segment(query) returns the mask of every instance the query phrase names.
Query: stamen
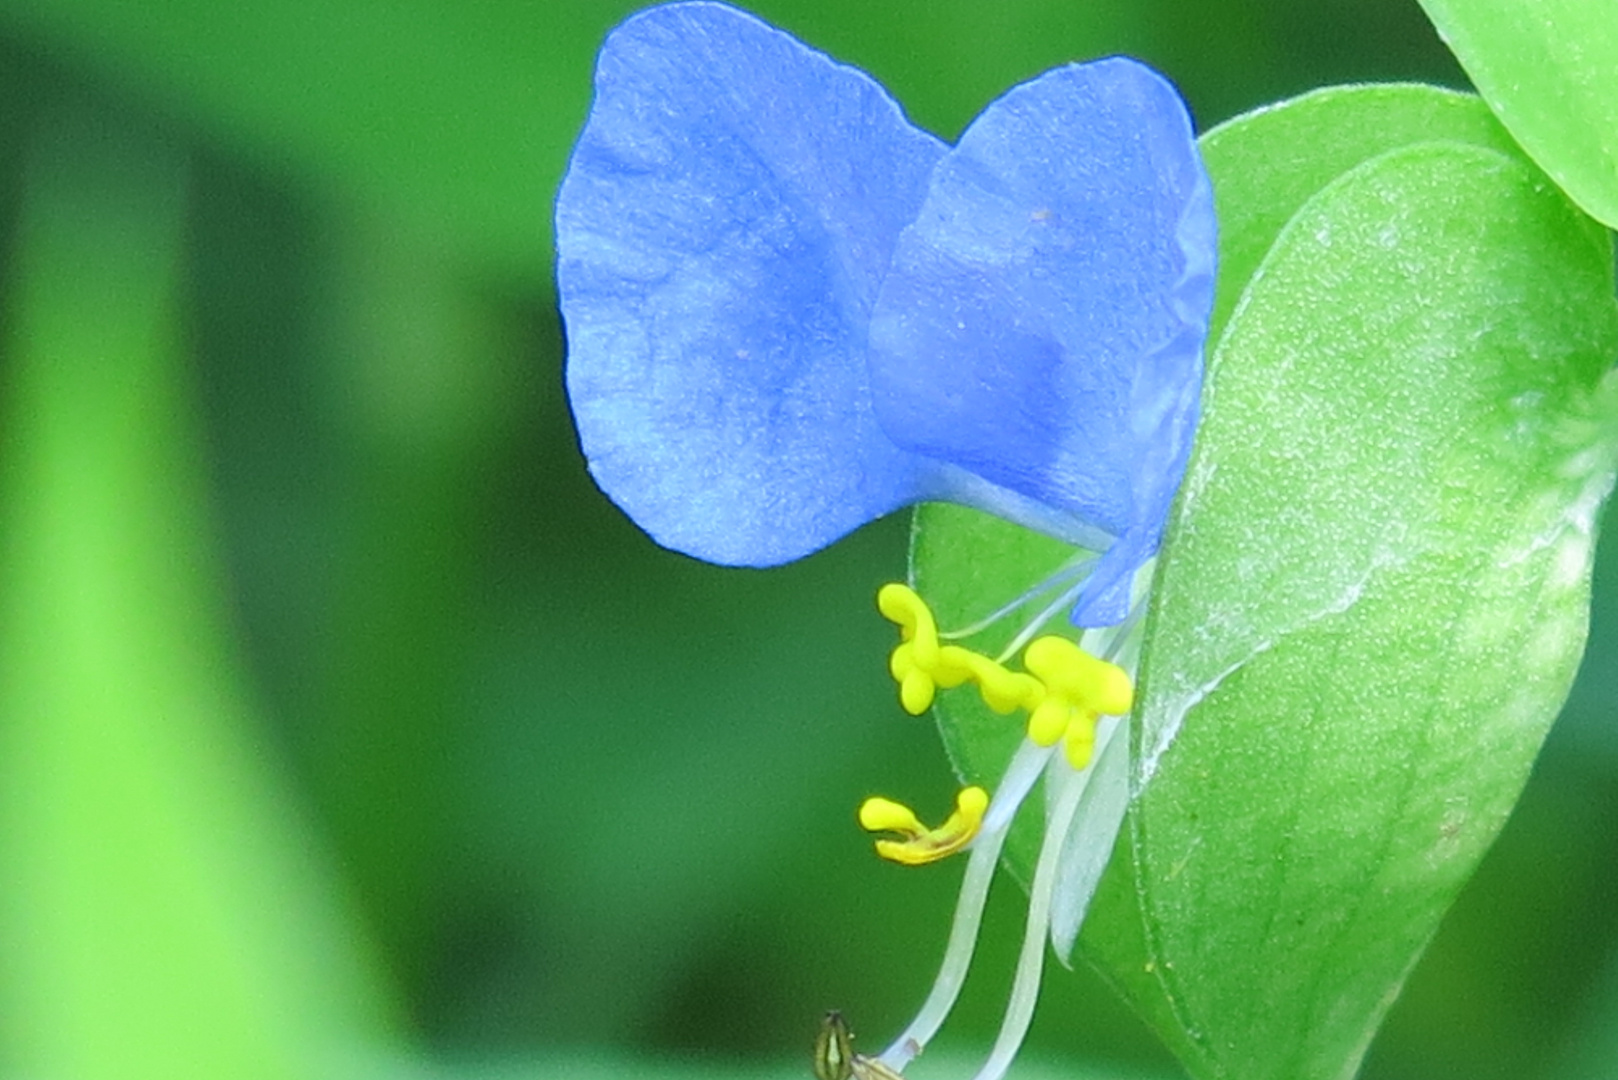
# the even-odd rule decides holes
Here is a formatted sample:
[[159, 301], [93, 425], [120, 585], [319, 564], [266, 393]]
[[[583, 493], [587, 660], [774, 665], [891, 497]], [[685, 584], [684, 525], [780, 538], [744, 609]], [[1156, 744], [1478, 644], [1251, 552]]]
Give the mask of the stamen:
[[883, 858], [905, 865], [922, 865], [942, 859], [963, 849], [978, 835], [989, 801], [987, 793], [982, 787], [973, 786], [962, 789], [957, 795], [956, 809], [942, 825], [935, 829], [925, 827], [908, 807], [884, 798], [874, 797], [866, 800], [858, 812], [862, 827], [871, 832], [895, 832], [906, 838], [901, 841], [884, 839], [876, 841], [876, 851]]
[[1002, 663], [1014, 655], [1061, 610], [1073, 604], [1087, 580], [1080, 580], [1065, 590], [1021, 630], [1006, 647], [998, 659]]
[[1097, 730], [1097, 752], [1091, 768], [1074, 776], [1071, 782], [1081, 785], [1081, 804], [1074, 824], [1064, 843], [1052, 904], [1051, 939], [1058, 956], [1066, 960], [1071, 954], [1090, 903], [1109, 860], [1128, 805], [1129, 791], [1128, 764], [1128, 723], [1122, 718], [1107, 718]]
[[1025, 1037], [1033, 1015], [1038, 993], [1058, 867], [1067, 836], [1073, 825], [1084, 785], [1073, 782], [1078, 776], [1069, 774], [1058, 795], [1047, 825], [1031, 888], [1027, 923], [1006, 1015], [990, 1056], [973, 1080], [1001, 1080], [1014, 1059]]
[[[1118, 719], [1133, 710], [1134, 688], [1128, 672], [1112, 660], [1132, 664], [1150, 570], [1136, 573], [1132, 608], [1120, 625], [1084, 630], [1080, 645], [1062, 636], [1046, 635], [1026, 644], [1023, 673], [1008, 670], [1003, 663], [1079, 592], [1083, 582], [1069, 587], [1017, 636], [1000, 661], [940, 640], [935, 619], [925, 602], [907, 585], [886, 585], [877, 597], [882, 614], [901, 627], [901, 642], [889, 660], [905, 709], [917, 715], [929, 708], [938, 689], [974, 682], [990, 707], [1004, 714], [1020, 707], [1029, 714], [1027, 733], [992, 800], [979, 787], [962, 790], [950, 820], [930, 830], [906, 807], [885, 799], [867, 799], [859, 818], [868, 830], [898, 833], [903, 839], [876, 842], [882, 857], [914, 866], [972, 846], [942, 965], [926, 1001], [912, 1023], [878, 1059], [846, 1054], [848, 1076], [831, 1080], [895, 1080], [936, 1034], [958, 998], [974, 952], [989, 887], [1014, 815], [1043, 771], [1052, 799], [1030, 896], [1027, 926], [1005, 1020], [987, 1062], [974, 1080], [1002, 1080], [1027, 1032], [1038, 993], [1046, 934], [1070, 951], [1128, 802], [1128, 726]], [[1087, 567], [1078, 562], [961, 634], [975, 632]], [[1105, 848], [1080, 852], [1073, 848], [1093, 842]], [[1061, 765], [1054, 753], [1062, 743]]]
[[[1062, 582], [1076, 576], [1082, 576], [1093, 567], [1098, 560], [1093, 556], [1084, 555], [1072, 558], [1048, 577], [1031, 587], [1019, 596], [988, 615], [961, 629], [952, 631], [940, 631], [939, 637], [948, 640], [970, 637], [989, 627]], [[1035, 622], [1041, 623], [1050, 616], [1044, 615]], [[1016, 653], [1014, 648], [1008, 651], [1007, 656]]]
[[1094, 749], [1094, 727], [1100, 715], [1122, 715], [1129, 712], [1133, 703], [1133, 687], [1128, 675], [1119, 667], [1093, 656], [1068, 639], [1052, 635], [1040, 638], [1028, 647], [1024, 660], [1030, 671], [1039, 678], [1045, 689], [1045, 697], [1030, 715], [1027, 730], [1029, 739], [1046, 747], [1062, 741], [1069, 764], [1077, 771], [1088, 766]]
[[1032, 709], [1043, 699], [1044, 689], [1033, 676], [1009, 671], [999, 663], [962, 646], [939, 644], [936, 622], [927, 604], [908, 586], [894, 583], [884, 586], [878, 595], [878, 607], [884, 616], [901, 627], [901, 642], [890, 656], [889, 671], [900, 686], [900, 702], [911, 715], [920, 715], [930, 707], [938, 689], [953, 688], [969, 681], [978, 683], [986, 703], [1002, 715], [1017, 708]]
[[1014, 814], [1035, 784], [1052, 752], [1025, 740], [1014, 756], [985, 815], [981, 832], [972, 848], [943, 961], [929, 995], [913, 1021], [878, 1059], [893, 1071], [903, 1070], [923, 1049], [939, 1030], [957, 999], [975, 951], [976, 942], [990, 883]]

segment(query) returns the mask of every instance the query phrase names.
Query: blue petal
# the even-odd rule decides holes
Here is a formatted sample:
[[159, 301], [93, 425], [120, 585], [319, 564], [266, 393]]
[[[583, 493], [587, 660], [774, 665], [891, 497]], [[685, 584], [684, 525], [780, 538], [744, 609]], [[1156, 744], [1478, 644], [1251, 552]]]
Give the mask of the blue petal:
[[865, 361], [870, 313], [900, 230], [914, 218], [943, 145], [910, 125], [895, 102], [874, 81], [740, 12], [714, 3], [685, 3], [655, 8], [634, 17], [610, 35], [599, 58], [594, 105], [563, 182], [557, 202], [558, 286], [569, 338], [568, 387], [585, 453], [599, 486], [660, 543], [716, 563], [766, 565], [792, 560], [918, 497], [932, 465], [894, 447], [875, 420]]
[[1182, 101], [1167, 81], [1137, 62], [1118, 58], [1057, 69], [1012, 90], [985, 110], [936, 169], [918, 220], [903, 232], [870, 331], [872, 379], [879, 420], [897, 446], [933, 457], [1093, 526], [1116, 538], [1074, 610], [1079, 625], [1110, 625], [1127, 612], [1132, 572], [1155, 552], [1194, 432], [1214, 274], [1214, 224], [1211, 194]]

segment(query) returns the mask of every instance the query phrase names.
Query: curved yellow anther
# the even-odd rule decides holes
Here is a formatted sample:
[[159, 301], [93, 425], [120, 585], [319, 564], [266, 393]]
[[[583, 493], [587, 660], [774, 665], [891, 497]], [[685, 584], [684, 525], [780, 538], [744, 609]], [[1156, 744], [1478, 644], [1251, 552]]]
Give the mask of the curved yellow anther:
[[910, 643], [917, 662], [925, 669], [937, 665], [939, 647], [937, 625], [929, 607], [914, 590], [901, 583], [889, 583], [879, 590], [877, 601], [879, 610], [884, 617], [900, 626], [903, 641]]
[[1031, 643], [1025, 652], [1024, 661], [1029, 671], [1042, 681], [1050, 695], [1063, 697], [1074, 705], [1105, 715], [1122, 715], [1129, 712], [1133, 704], [1133, 685], [1127, 673], [1117, 666], [1093, 656], [1068, 639], [1056, 636], [1044, 636]]
[[1036, 677], [1023, 672], [1014, 672], [980, 654], [968, 653], [971, 658], [972, 675], [986, 704], [997, 713], [1006, 714], [1016, 709], [1033, 710], [1044, 700], [1046, 693], [1044, 686]]
[[1082, 770], [1089, 765], [1094, 753], [1096, 722], [1098, 718], [1094, 713], [1087, 716], [1077, 717], [1067, 728], [1063, 742], [1065, 756], [1071, 767], [1076, 770]]
[[970, 681], [978, 685], [986, 703], [998, 713], [1008, 713], [1017, 708], [1032, 709], [1045, 697], [1044, 686], [1033, 676], [1009, 670], [985, 656], [961, 646], [940, 644], [936, 621], [926, 603], [910, 587], [896, 583], [884, 586], [878, 593], [878, 608], [884, 616], [901, 627], [901, 642], [890, 655], [889, 671], [900, 686], [901, 705], [913, 715], [922, 715], [931, 705], [938, 689], [949, 689]]
[[901, 642], [890, 656], [889, 670], [899, 684], [901, 704], [911, 715], [920, 715], [930, 707], [939, 685], [959, 685], [944, 682], [941, 676], [941, 652], [935, 619], [927, 605], [914, 590], [900, 583], [889, 583], [879, 590], [877, 601], [882, 616], [901, 627]]
[[1030, 672], [1039, 678], [1045, 689], [1045, 698], [1031, 711], [1027, 731], [1030, 740], [1041, 746], [1052, 746], [1062, 740], [1066, 757], [1073, 769], [1084, 769], [1093, 755], [1095, 726], [1101, 715], [1123, 715], [1133, 707], [1133, 685], [1127, 673], [1117, 666], [1090, 655], [1066, 638], [1048, 635], [1031, 643], [1023, 659]]
[[926, 828], [909, 808], [897, 802], [881, 797], [870, 797], [859, 808], [859, 820], [862, 828], [870, 832], [893, 832], [909, 836], [925, 833]]
[[970, 786], [958, 792], [955, 810], [943, 824], [935, 829], [927, 829], [909, 808], [888, 799], [875, 797], [866, 800], [859, 809], [859, 822], [867, 831], [898, 833], [904, 840], [879, 839], [875, 844], [877, 852], [883, 858], [906, 865], [920, 865], [944, 858], [966, 847], [980, 830], [989, 802], [987, 791], [977, 786]]

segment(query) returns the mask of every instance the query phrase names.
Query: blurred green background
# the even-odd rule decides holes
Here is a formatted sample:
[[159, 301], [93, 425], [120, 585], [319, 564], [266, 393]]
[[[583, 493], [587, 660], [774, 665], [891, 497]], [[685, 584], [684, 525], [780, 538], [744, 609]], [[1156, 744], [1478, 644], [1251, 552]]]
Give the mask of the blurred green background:
[[[248, 6], [185, 0], [0, 0], [0, 1075], [26, 1077], [801, 1076], [820, 1011], [841, 1007], [876, 1046], [920, 1003], [941, 947], [960, 867], [907, 871], [874, 860], [852, 811], [873, 790], [941, 810], [954, 785], [932, 730], [894, 707], [874, 587], [903, 573], [904, 521], [883, 521], [804, 563], [766, 573], [715, 569], [657, 549], [594, 490], [578, 454], [562, 389], [563, 344], [551, 286], [550, 200], [588, 103], [592, 57], [604, 33], [636, 5], [538, 0], [268, 0]], [[1370, 1053], [1366, 1078], [1604, 1078], [1618, 1071], [1618, 550], [1606, 544], [1585, 669], [1517, 814], [1440, 932]], [[903, 0], [771, 0], [754, 11], [884, 81], [919, 123], [950, 138], [997, 92], [1060, 61], [1128, 51], [1178, 81], [1203, 125], [1328, 82], [1407, 79], [1465, 84], [1413, 0]], [[1173, 1077], [1174, 1063], [1090, 974], [1052, 970], [1020, 1075]], [[961, 1010], [930, 1060], [984, 1052], [996, 1026], [1020, 928], [1020, 896], [1000, 894]]]

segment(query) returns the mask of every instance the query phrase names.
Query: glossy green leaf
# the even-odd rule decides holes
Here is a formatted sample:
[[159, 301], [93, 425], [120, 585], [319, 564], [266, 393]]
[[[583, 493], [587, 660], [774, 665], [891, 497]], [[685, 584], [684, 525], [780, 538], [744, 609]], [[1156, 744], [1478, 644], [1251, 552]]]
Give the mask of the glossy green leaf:
[[[1439, 919], [1508, 814], [1576, 669], [1586, 629], [1593, 520], [1612, 479], [1612, 453], [1595, 418], [1596, 388], [1618, 350], [1610, 242], [1480, 117], [1475, 102], [1413, 87], [1330, 91], [1236, 121], [1206, 138], [1222, 223], [1221, 322], [1196, 451], [1158, 570], [1134, 729], [1136, 785], [1128, 824], [1079, 944], [1199, 1077], [1305, 1080], [1349, 1075]], [[959, 509], [928, 507], [917, 519], [916, 577], [947, 625], [987, 611], [1048, 573], [1070, 553]], [[993, 781], [1019, 734], [958, 691], [940, 709], [945, 739], [966, 776]], [[1024, 823], [1009, 852], [1025, 868], [1037, 822]]]
[[1591, 215], [1610, 226], [1618, 227], [1618, 8], [1609, 0], [1421, 0], [1422, 6], [1488, 103], [1529, 154]]

